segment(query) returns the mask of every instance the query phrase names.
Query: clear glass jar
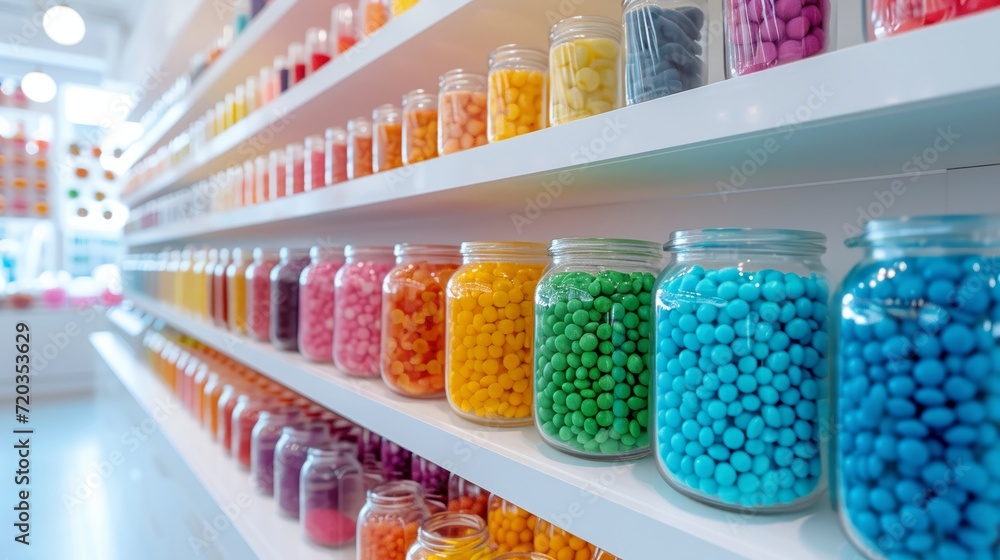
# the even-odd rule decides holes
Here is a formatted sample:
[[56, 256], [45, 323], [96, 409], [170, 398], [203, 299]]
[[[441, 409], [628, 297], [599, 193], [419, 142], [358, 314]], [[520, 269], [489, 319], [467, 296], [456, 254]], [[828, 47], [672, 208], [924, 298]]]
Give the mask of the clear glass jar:
[[245, 275], [247, 286], [247, 329], [254, 338], [262, 342], [270, 342], [270, 308], [271, 288], [270, 275], [273, 268], [279, 264], [279, 251], [274, 249], [266, 249], [258, 247], [253, 250], [254, 261], [246, 268]]
[[401, 167], [403, 162], [402, 155], [402, 117], [399, 109], [393, 105], [385, 104], [373, 110], [373, 124], [375, 139], [373, 146], [373, 172], [377, 173]]
[[491, 542], [494, 549], [498, 554], [514, 552], [533, 552], [536, 528], [538, 517], [492, 493], [489, 500], [487, 519]]
[[287, 181], [286, 176], [286, 150], [271, 150], [269, 154], [268, 175], [269, 190], [268, 200], [274, 200], [284, 197], [286, 193], [286, 185]]
[[620, 23], [599, 16], [574, 16], [560, 21], [552, 26], [550, 33], [549, 90], [549, 125], [554, 126], [609, 111], [621, 107], [620, 61], [622, 32]]
[[273, 492], [279, 512], [288, 518], [300, 518], [300, 475], [310, 449], [315, 448], [329, 448], [332, 443], [328, 424], [314, 421], [305, 424], [285, 426], [275, 446]]
[[337, 271], [344, 265], [344, 246], [321, 247], [317, 246], [310, 250], [311, 264], [304, 269], [300, 277], [298, 346], [301, 353], [311, 360], [319, 362], [331, 362], [333, 354], [334, 294], [334, 282]]
[[190, 297], [186, 289], [188, 285], [188, 277], [192, 263], [192, 252], [189, 248], [181, 251], [176, 275], [174, 281], [175, 285], [174, 290], [175, 300], [174, 304], [180, 308], [185, 306]]
[[195, 255], [191, 270], [189, 287], [186, 291], [190, 293], [190, 297], [186, 309], [190, 314], [198, 316], [202, 316], [203, 310], [207, 308], [208, 295], [204, 278], [205, 269], [208, 261], [208, 250], [202, 249], [195, 252]]
[[230, 435], [231, 440], [230, 453], [244, 470], [249, 470], [251, 466], [251, 449], [252, 433], [261, 412], [267, 410], [275, 405], [273, 398], [266, 397], [251, 389], [237, 396], [235, 407], [232, 409]]
[[430, 516], [419, 485], [411, 481], [394, 481], [385, 483], [368, 491], [366, 503], [359, 514], [358, 529], [358, 560], [405, 560], [407, 552], [416, 540], [421, 523]]
[[291, 74], [290, 85], [298, 84], [305, 79], [308, 74], [308, 66], [305, 55], [305, 48], [302, 42], [294, 42], [289, 45], [288, 54], [288, 61]]
[[438, 157], [438, 100], [437, 95], [422, 89], [417, 89], [403, 96], [402, 154], [404, 163], [410, 165]]
[[725, 19], [724, 24], [728, 78], [739, 76], [820, 54], [832, 48], [834, 36], [829, 0], [808, 0], [803, 2], [782, 0], [724, 0]]
[[479, 516], [486, 521], [487, 517], [490, 493], [478, 486], [453, 473], [449, 475], [447, 495], [448, 499], [447, 506], [448, 511], [473, 514]]
[[318, 135], [313, 135], [306, 138], [304, 144], [304, 187], [306, 191], [316, 190], [325, 186], [325, 171], [326, 167], [325, 158], [325, 139]]
[[270, 297], [270, 339], [273, 345], [280, 350], [291, 351], [298, 351], [299, 303], [300, 297], [299, 292], [301, 272], [310, 264], [309, 251], [304, 249], [282, 248], [280, 254], [280, 263], [271, 270], [270, 279], [271, 286]]
[[790, 511], [808, 507], [826, 488], [820, 445], [821, 411], [826, 409], [827, 377], [826, 349], [828, 288], [821, 257], [825, 251], [825, 235], [808, 231], [727, 228], [674, 232], [665, 247], [675, 258], [658, 279], [654, 290], [654, 377], [651, 401], [656, 464], [669, 484], [686, 495], [713, 506], [741, 510], [748, 507], [759, 513]]
[[366, 470], [377, 470], [381, 477], [381, 462], [382, 440], [381, 436], [369, 430], [362, 428], [358, 442], [358, 459], [362, 463]]
[[531, 425], [532, 407], [534, 299], [536, 286], [548, 261], [545, 244], [525, 242], [464, 242], [461, 249], [464, 264], [455, 272], [447, 286], [448, 339], [446, 357], [446, 384], [449, 403], [460, 417], [482, 424], [500, 426]]
[[175, 305], [180, 301], [176, 298], [176, 278], [180, 266], [181, 256], [181, 251], [169, 251], [166, 264], [164, 271], [162, 283], [164, 287], [162, 301]]
[[219, 424], [218, 419], [218, 405], [224, 385], [224, 378], [218, 373], [213, 370], [209, 375], [203, 390], [202, 409], [200, 414], [202, 419], [202, 425], [211, 435], [213, 440], [217, 440]]
[[331, 29], [330, 33], [331, 49], [334, 55], [338, 55], [345, 52], [357, 43], [359, 28], [355, 16], [354, 9], [351, 4], [345, 3], [340, 3], [332, 8], [331, 13]]
[[444, 395], [445, 377], [444, 370], [446, 337], [445, 290], [448, 281], [462, 262], [458, 246], [397, 244], [395, 248], [396, 266], [387, 275], [383, 285], [381, 355], [381, 375], [389, 388], [400, 394], [413, 397], [439, 397]]
[[232, 381], [224, 384], [216, 406], [218, 422], [217, 440], [226, 455], [231, 455], [232, 443], [232, 423], [233, 411], [238, 403], [238, 399], [242, 389], [242, 385], [238, 382]]
[[580, 538], [554, 525], [543, 519], [539, 518], [536, 523], [534, 542], [534, 552], [544, 553], [554, 558], [567, 558], [585, 560], [592, 559], [596, 550], [595, 546]]
[[409, 478], [423, 487], [425, 495], [427, 499], [447, 503], [448, 499], [448, 487], [450, 474], [448, 470], [418, 455], [413, 455], [411, 461], [411, 472]]
[[275, 448], [284, 428], [302, 422], [302, 417], [299, 410], [292, 408], [284, 408], [271, 411], [261, 411], [257, 422], [253, 428], [251, 438], [251, 482], [255, 490], [262, 495], [273, 496], [275, 483]]
[[623, 239], [567, 238], [554, 240], [548, 252], [554, 260], [540, 281], [535, 298], [535, 322], [539, 327], [535, 332], [535, 422], [544, 441], [561, 451], [591, 459], [616, 460], [637, 458], [649, 454], [648, 411], [651, 356], [650, 344], [652, 291], [657, 275], [662, 271], [663, 253], [658, 243]]
[[264, 202], [270, 200], [271, 196], [270, 188], [269, 161], [269, 157], [259, 156], [254, 159], [255, 187], [256, 190], [255, 197], [258, 202]]
[[835, 421], [832, 495], [842, 524], [851, 540], [869, 558], [906, 558], [916, 560], [997, 557], [1000, 502], [1000, 249], [1000, 215], [969, 215], [961, 216], [923, 216], [869, 221], [862, 234], [847, 240], [848, 247], [864, 249], [864, 257], [848, 272], [834, 300], [837, 307]]
[[325, 133], [324, 181], [324, 185], [331, 185], [348, 180], [347, 169], [347, 138], [346, 131], [338, 127], [333, 128], [328, 128]]
[[246, 160], [242, 166], [243, 174], [243, 193], [244, 205], [250, 206], [260, 202], [257, 198], [256, 177], [253, 160]]
[[355, 457], [355, 450], [351, 444], [335, 444], [325, 447], [313, 447], [308, 450], [308, 457], [302, 468], [300, 481], [301, 491], [299, 516], [306, 536], [309, 540], [321, 546], [338, 547], [347, 545], [354, 541], [357, 530], [358, 517], [366, 501], [366, 485], [361, 465]]
[[490, 143], [543, 129], [547, 122], [547, 91], [548, 57], [544, 52], [512, 44], [499, 47], [492, 52], [489, 59], [489, 75], [487, 135]]
[[360, 0], [361, 29], [365, 36], [370, 36], [383, 26], [389, 21], [391, 16], [389, 0]]
[[362, 117], [349, 120], [347, 128], [347, 175], [349, 179], [354, 179], [372, 174], [373, 170], [372, 163], [373, 154], [372, 125], [371, 121]]
[[631, 105], [677, 93], [705, 85], [708, 77], [707, 68], [708, 60], [707, 45], [708, 33], [706, 13], [708, 8], [706, 0], [626, 0], [623, 9], [625, 36], [625, 87], [627, 104]]
[[231, 332], [245, 336], [247, 332], [247, 289], [246, 270], [250, 263], [247, 252], [237, 247], [232, 253], [232, 261], [226, 270], [228, 303], [228, 316], [227, 324]]
[[333, 357], [337, 368], [342, 372], [351, 375], [365, 377], [379, 377], [381, 323], [382, 317], [382, 287], [384, 279], [394, 265], [393, 247], [347, 245], [345, 251], [346, 262], [337, 273], [335, 280], [335, 299]]
[[387, 481], [402, 480], [409, 480], [411, 475], [412, 465], [412, 452], [393, 442], [386, 438], [381, 438], [381, 450], [379, 456], [381, 467], [381, 472], [383, 479]]
[[485, 522], [479, 517], [468, 514], [448, 512], [433, 514], [420, 527], [417, 539], [406, 555], [406, 560], [487, 560], [492, 558], [492, 548], [489, 542], [489, 533]]
[[285, 153], [286, 171], [285, 196], [289, 196], [305, 192], [306, 188], [305, 181], [305, 157], [303, 144], [299, 143], [287, 144]]
[[308, 66], [308, 71], [310, 74], [316, 71], [330, 61], [331, 57], [329, 49], [329, 43], [326, 30], [319, 28], [311, 28], [307, 30], [306, 36], [305, 53]]
[[220, 249], [218, 255], [219, 257], [214, 269], [213, 276], [213, 307], [212, 316], [213, 322], [217, 327], [224, 328], [228, 328], [228, 293], [227, 268], [231, 264], [230, 251], [227, 249]]
[[438, 138], [438, 154], [445, 155], [487, 144], [487, 81], [485, 76], [460, 69], [453, 69], [441, 76], [439, 81]]
[[865, 4], [867, 21], [866, 34], [867, 40], [883, 39], [897, 34], [987, 10], [995, 8], [999, 5], [995, 0], [968, 2], [937, 2], [903, 3], [896, 0], [867, 0]]

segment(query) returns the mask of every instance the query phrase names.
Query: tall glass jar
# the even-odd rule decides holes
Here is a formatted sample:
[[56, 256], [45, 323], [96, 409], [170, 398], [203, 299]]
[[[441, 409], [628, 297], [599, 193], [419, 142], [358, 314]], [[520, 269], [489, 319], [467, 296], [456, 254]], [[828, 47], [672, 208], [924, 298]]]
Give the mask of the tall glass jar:
[[407, 552], [416, 540], [421, 523], [430, 515], [424, 500], [421, 487], [412, 481], [394, 481], [385, 483], [367, 492], [367, 501], [359, 515], [357, 538], [358, 560], [405, 560]]
[[664, 247], [675, 257], [657, 281], [654, 294], [655, 349], [652, 405], [656, 463], [670, 485], [688, 496], [717, 507], [768, 512], [790, 511], [806, 507], [824, 491], [826, 483], [820, 448], [820, 426], [827, 399], [827, 308], [829, 293], [821, 257], [825, 251], [825, 235], [807, 231], [726, 228], [674, 232]]
[[405, 94], [402, 101], [403, 111], [402, 148], [403, 162], [408, 165], [437, 157], [438, 153], [437, 139], [438, 135], [438, 102], [437, 95], [422, 89], [418, 89]]
[[624, 15], [626, 51], [625, 74], [626, 102], [631, 105], [699, 87], [707, 83], [707, 44], [708, 34], [706, 13], [708, 8], [706, 0], [626, 0], [623, 7]]
[[612, 110], [621, 106], [621, 88], [619, 75], [622, 32], [620, 23], [599, 16], [576, 16], [559, 21], [550, 30], [549, 125], [554, 126]]
[[176, 290], [177, 284], [176, 279], [180, 265], [181, 259], [181, 251], [169, 251], [168, 258], [165, 268], [165, 272], [162, 279], [163, 293], [162, 301], [174, 305], [179, 305], [179, 300], [176, 296]]
[[411, 472], [409, 478], [423, 487], [425, 496], [430, 500], [435, 500], [447, 504], [448, 500], [448, 486], [450, 474], [448, 470], [418, 455], [413, 455], [411, 461]]
[[347, 175], [350, 180], [373, 174], [373, 147], [372, 122], [366, 118], [360, 117], [349, 121], [347, 127]]
[[447, 494], [448, 498], [447, 507], [448, 511], [474, 514], [486, 520], [490, 495], [487, 491], [452, 472], [449, 477]]
[[269, 162], [269, 158], [262, 155], [257, 157], [253, 161], [255, 178], [254, 183], [256, 191], [255, 198], [258, 202], [264, 202], [270, 200], [271, 196], [270, 187]]
[[325, 133], [324, 180], [324, 185], [331, 185], [348, 180], [347, 164], [348, 160], [347, 152], [348, 148], [346, 131], [338, 127], [328, 128]]
[[251, 479], [253, 487], [258, 493], [269, 496], [273, 495], [275, 483], [275, 447], [285, 427], [294, 425], [303, 421], [299, 410], [292, 408], [285, 408], [260, 412], [257, 422], [252, 430], [251, 441]]
[[566, 238], [555, 240], [548, 251], [554, 261], [540, 281], [535, 298], [535, 322], [539, 327], [535, 332], [535, 422], [544, 441], [561, 451], [587, 458], [613, 460], [637, 458], [649, 454], [648, 409], [651, 363], [651, 305], [653, 285], [662, 268], [663, 253], [658, 243], [620, 239]]
[[373, 110], [373, 133], [375, 137], [373, 144], [373, 172], [377, 173], [401, 167], [403, 162], [402, 155], [402, 117], [399, 109], [391, 104], [386, 104]]
[[354, 45], [356, 44], [359, 38], [359, 27], [358, 22], [361, 16], [360, 12], [356, 14], [353, 6], [348, 3], [339, 3], [332, 8], [331, 15], [330, 40], [334, 57], [345, 52]]
[[272, 269], [270, 276], [271, 288], [270, 309], [271, 313], [270, 330], [270, 338], [273, 345], [280, 350], [293, 351], [298, 350], [299, 296], [300, 278], [302, 271], [310, 264], [309, 251], [304, 249], [282, 248], [280, 254], [280, 263]]
[[535, 531], [538, 518], [534, 515], [494, 494], [490, 496], [487, 518], [491, 542], [497, 553], [524, 552], [532, 552], [534, 548]]
[[305, 157], [304, 148], [302, 143], [293, 143], [286, 146], [285, 161], [286, 165], [285, 178], [286, 176], [285, 191], [285, 196], [302, 193], [306, 190], [305, 181]]
[[334, 280], [337, 272], [344, 264], [344, 246], [317, 246], [310, 249], [311, 264], [304, 269], [300, 278], [300, 286], [298, 344], [300, 352], [311, 360], [321, 362], [332, 362], [334, 310]]
[[274, 200], [286, 196], [287, 181], [286, 150], [275, 149], [271, 151], [269, 155], [268, 172], [268, 200]]
[[286, 517], [298, 518], [300, 514], [300, 474], [307, 459], [308, 451], [313, 448], [328, 448], [332, 445], [328, 424], [314, 421], [303, 424], [285, 426], [275, 446], [273, 493], [280, 513]]
[[545, 244], [525, 242], [464, 242], [461, 249], [464, 263], [452, 277], [447, 288], [448, 339], [446, 357], [446, 384], [449, 403], [459, 416], [478, 423], [500, 426], [530, 425], [532, 414], [534, 299], [536, 286], [548, 261]]
[[543, 519], [539, 518], [536, 524], [534, 542], [534, 548], [536, 552], [547, 554], [554, 558], [568, 558], [582, 560], [591, 560], [596, 552], [596, 547], [584, 540]]
[[365, 36], [370, 36], [387, 23], [391, 16], [389, 0], [360, 0], [361, 29]]
[[739, 76], [820, 54], [832, 48], [833, 32], [829, 0], [810, 0], [806, 2], [793, 2], [773, 0], [724, 0], [724, 23], [728, 77]]
[[226, 270], [228, 303], [228, 319], [227, 324], [231, 332], [240, 335], [247, 335], [247, 291], [246, 270], [249, 265], [248, 253], [237, 247], [232, 253], [232, 261]]
[[225, 379], [217, 372], [213, 371], [209, 375], [203, 390], [202, 409], [200, 415], [203, 427], [211, 434], [213, 440], [217, 440], [219, 423], [218, 422], [218, 403], [222, 393], [224, 386]]
[[365, 480], [361, 465], [356, 459], [354, 447], [350, 444], [334, 444], [329, 446], [313, 447], [308, 450], [308, 457], [301, 469], [300, 486], [300, 510], [299, 515], [306, 538], [320, 546], [337, 547], [351, 543], [356, 537], [358, 517], [366, 500]]
[[213, 307], [212, 316], [213, 322], [217, 327], [224, 328], [228, 328], [228, 292], [227, 269], [231, 263], [230, 252], [228, 249], [220, 249], [218, 255], [219, 257], [213, 272]]
[[512, 44], [497, 47], [490, 55], [488, 79], [489, 84], [487, 132], [489, 143], [529, 133], [544, 128], [547, 122], [547, 95], [546, 80], [548, 72], [548, 57], [544, 52]]
[[864, 249], [864, 257], [849, 271], [837, 293], [836, 376], [833, 493], [842, 525], [853, 542], [870, 558], [909, 558], [915, 560], [997, 557], [1000, 507], [1000, 245], [1000, 215], [926, 216], [870, 221], [862, 234], [847, 241], [849, 247]]
[[174, 290], [175, 296], [175, 305], [180, 308], [186, 306], [192, 295], [187, 291], [190, 284], [188, 280], [193, 262], [193, 256], [191, 248], [181, 251], [178, 269], [175, 279], [175, 286]]
[[406, 555], [406, 560], [489, 560], [493, 555], [489, 540], [489, 533], [485, 521], [475, 515], [450, 512], [442, 512], [429, 517], [420, 527], [417, 540]]
[[313, 135], [306, 138], [304, 144], [304, 190], [309, 191], [315, 190], [326, 186], [325, 177], [325, 139], [321, 136], [317, 135]]
[[382, 310], [382, 287], [384, 279], [394, 265], [393, 249], [389, 247], [348, 245], [345, 250], [346, 262], [337, 273], [335, 280], [335, 300], [333, 356], [337, 369], [350, 375], [365, 377], [377, 377], [379, 373], [379, 362]]
[[445, 377], [445, 289], [449, 280], [462, 262], [458, 246], [397, 244], [395, 248], [396, 266], [386, 277], [383, 288], [381, 354], [381, 376], [390, 389], [407, 396], [418, 397], [439, 397], [444, 395]]
[[235, 457], [240, 466], [247, 470], [251, 469], [251, 450], [252, 432], [259, 418], [260, 413], [274, 407], [276, 403], [273, 398], [263, 396], [259, 390], [248, 389], [248, 391], [240, 394], [236, 400], [235, 406], [232, 410], [230, 436], [231, 440], [230, 447], [231, 456]]
[[224, 384], [217, 404], [217, 413], [218, 423], [217, 440], [226, 455], [231, 455], [232, 443], [232, 416], [243, 388], [242, 384], [236, 381], [231, 381]]
[[266, 342], [270, 341], [270, 294], [271, 290], [270, 275], [273, 268], [279, 264], [279, 251], [275, 249], [266, 249], [257, 247], [253, 253], [254, 261], [246, 268], [245, 275], [247, 286], [247, 328], [250, 334], [259, 341]]
[[444, 155], [487, 144], [486, 126], [487, 108], [487, 82], [485, 76], [460, 69], [453, 69], [440, 76], [439, 86], [438, 135], [438, 153]]
[[185, 291], [190, 293], [189, 301], [186, 305], [186, 311], [193, 315], [201, 317], [204, 309], [206, 309], [208, 297], [204, 280], [204, 273], [208, 260], [208, 250], [202, 249], [195, 252], [194, 262], [193, 262], [189, 279], [189, 288]]

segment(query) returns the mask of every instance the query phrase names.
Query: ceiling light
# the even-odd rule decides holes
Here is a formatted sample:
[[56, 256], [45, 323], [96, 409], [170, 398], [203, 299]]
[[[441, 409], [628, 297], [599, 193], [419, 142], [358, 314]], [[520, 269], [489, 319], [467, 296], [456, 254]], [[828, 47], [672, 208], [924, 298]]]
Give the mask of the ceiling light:
[[30, 99], [38, 103], [46, 103], [54, 99], [57, 91], [57, 87], [55, 82], [52, 77], [47, 74], [42, 72], [35, 71], [27, 74], [21, 79], [21, 87], [25, 95]]
[[64, 5], [57, 5], [48, 9], [43, 15], [43, 27], [47, 35], [56, 43], [67, 46], [77, 45], [84, 37], [86, 32], [86, 25], [81, 15], [74, 9]]

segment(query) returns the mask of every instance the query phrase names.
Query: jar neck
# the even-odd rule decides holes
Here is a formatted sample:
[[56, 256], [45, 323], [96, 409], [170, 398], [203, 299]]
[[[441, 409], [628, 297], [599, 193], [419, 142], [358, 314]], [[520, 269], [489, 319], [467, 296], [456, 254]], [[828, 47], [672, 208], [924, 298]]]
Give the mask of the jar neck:
[[280, 260], [282, 264], [286, 264], [291, 261], [296, 260], [305, 260], [309, 259], [309, 251], [304, 249], [296, 249], [282, 248], [280, 254]]
[[364, 135], [371, 135], [371, 121], [362, 117], [358, 117], [349, 121], [347, 125], [347, 130], [349, 134]]
[[420, 527], [418, 538], [421, 544], [429, 551], [443, 553], [469, 551], [483, 546], [488, 542], [489, 536], [488, 529], [484, 521], [476, 515], [448, 512], [444, 512], [435, 515], [426, 520]]
[[439, 83], [441, 92], [450, 91], [480, 91], [485, 90], [487, 82], [485, 76], [460, 69], [455, 69], [447, 72], [440, 77]]
[[461, 247], [461, 253], [465, 263], [484, 262], [514, 262], [528, 264], [538, 264], [543, 265], [548, 264], [549, 260], [546, 244], [529, 242], [464, 242]]
[[418, 483], [406, 480], [383, 483], [368, 492], [368, 499], [371, 504], [382, 508], [399, 509], [423, 505], [423, 489]]
[[873, 220], [867, 224], [863, 233], [846, 241], [846, 246], [867, 248], [870, 254], [877, 251], [890, 252], [904, 250], [923, 250], [943, 252], [952, 252], [966, 250], [1000, 249], [1000, 215], [933, 215], [890, 219]]
[[417, 262], [430, 262], [444, 264], [460, 264], [462, 260], [459, 246], [449, 245], [427, 245], [405, 244], [396, 244], [394, 251], [397, 264], [409, 264]]
[[312, 422], [304, 425], [300, 425], [286, 426], [283, 430], [283, 434], [297, 441], [321, 441], [329, 437], [329, 429], [327, 425], [320, 423]]
[[385, 104], [373, 110], [372, 118], [373, 122], [380, 123], [387, 123], [398, 122], [400, 119], [400, 112], [398, 108], [391, 104]]
[[614, 264], [649, 266], [658, 267], [662, 262], [664, 254], [660, 244], [654, 242], [624, 239], [578, 238], [555, 239], [549, 249], [549, 253], [553, 259], [553, 265], [574, 264], [581, 264], [595, 262]]
[[550, 43], [554, 45], [571, 39], [587, 37], [588, 38], [601, 37], [620, 41], [622, 33], [620, 24], [607, 18], [596, 16], [575, 16], [560, 21], [553, 25], [550, 31]]
[[366, 246], [347, 245], [344, 252], [348, 264], [361, 261], [393, 262], [394, 254], [394, 248], [386, 246]]
[[266, 262], [277, 262], [280, 258], [279, 250], [256, 248], [253, 254], [254, 262], [258, 264]]
[[313, 263], [324, 262], [340, 262], [344, 260], [344, 256], [345, 246], [335, 245], [333, 246], [315, 246], [311, 248], [309, 255]]
[[418, 89], [405, 94], [402, 101], [403, 110], [422, 107], [436, 107], [437, 103], [437, 95], [434, 93], [430, 93], [423, 89]]
[[714, 255], [750, 255], [767, 256], [775, 258], [789, 257], [798, 260], [812, 258], [817, 259], [825, 253], [826, 236], [817, 232], [798, 230], [719, 228], [687, 230], [673, 232], [670, 239], [662, 248], [675, 254], [678, 260], [695, 257], [710, 258]]
[[491, 68], [497, 65], [506, 65], [530, 67], [546, 68], [548, 64], [548, 55], [541, 51], [534, 49], [524, 47], [514, 44], [509, 44], [498, 47], [490, 54], [489, 61], [489, 65]]

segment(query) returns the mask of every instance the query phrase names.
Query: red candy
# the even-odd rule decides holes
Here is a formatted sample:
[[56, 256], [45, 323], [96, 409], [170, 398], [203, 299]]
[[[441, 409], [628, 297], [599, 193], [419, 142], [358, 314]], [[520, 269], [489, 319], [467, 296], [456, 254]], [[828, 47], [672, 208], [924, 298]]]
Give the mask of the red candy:
[[354, 539], [356, 530], [356, 521], [334, 509], [322, 508], [313, 508], [306, 511], [303, 521], [305, 531], [308, 537], [318, 544], [325, 546], [335, 546], [345, 544]]

